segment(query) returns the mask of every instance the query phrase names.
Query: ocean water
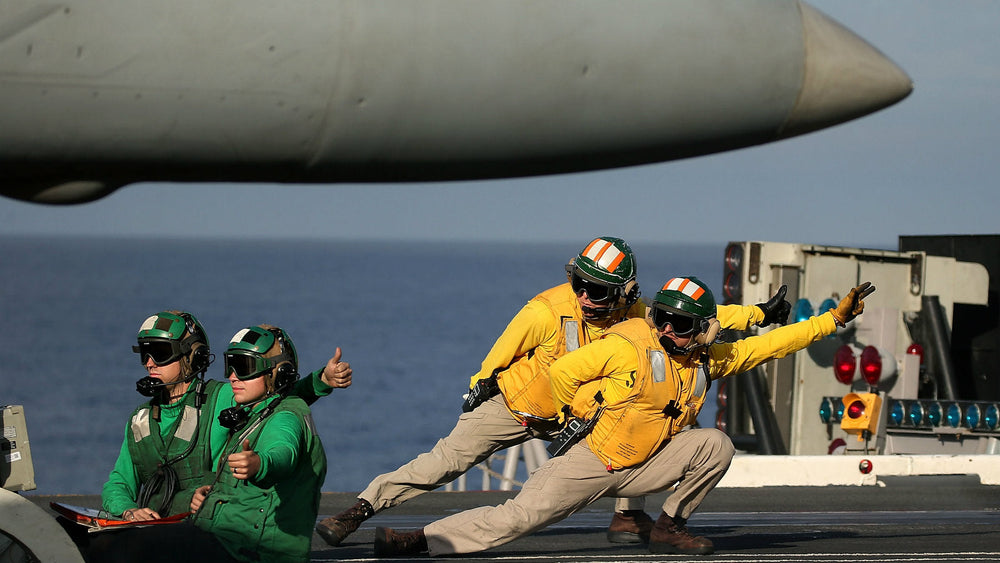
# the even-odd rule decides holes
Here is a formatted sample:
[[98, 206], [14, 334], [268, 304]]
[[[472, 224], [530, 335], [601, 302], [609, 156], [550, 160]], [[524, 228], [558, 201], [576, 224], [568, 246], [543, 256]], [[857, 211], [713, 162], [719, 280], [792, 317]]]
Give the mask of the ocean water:
[[[143, 400], [133, 384], [145, 374], [131, 348], [139, 325], [148, 315], [167, 308], [191, 311], [202, 322], [218, 357], [232, 335], [243, 327], [264, 322], [284, 327], [295, 343], [303, 373], [323, 366], [338, 345], [354, 370], [353, 385], [313, 404], [313, 414], [329, 460], [324, 491], [359, 491], [377, 474], [389, 471], [430, 448], [454, 426], [470, 376], [513, 315], [537, 292], [565, 281], [563, 265], [581, 249], [578, 245], [559, 243], [519, 244], [451, 242], [413, 242], [30, 238], [0, 237], [0, 405], [24, 405], [39, 494], [98, 494], [121, 447], [127, 415]], [[723, 245], [675, 245], [635, 244], [641, 289], [648, 296], [673, 275], [696, 275], [717, 291], [721, 286]], [[700, 423], [711, 426], [715, 401], [709, 401]], [[221, 359], [209, 369], [208, 377], [222, 379]], [[479, 472], [472, 470], [469, 483], [479, 484]]]

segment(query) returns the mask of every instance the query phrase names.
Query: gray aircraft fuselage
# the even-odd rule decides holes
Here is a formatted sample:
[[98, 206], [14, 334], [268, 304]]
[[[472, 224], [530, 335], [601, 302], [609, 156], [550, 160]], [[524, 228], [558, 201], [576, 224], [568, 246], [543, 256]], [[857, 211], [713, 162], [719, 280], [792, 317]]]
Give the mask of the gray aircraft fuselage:
[[913, 87], [908, 76], [872, 46], [807, 4], [793, 0], [347, 0], [69, 0], [58, 2], [9, 0], [0, 4], [0, 195], [59, 204], [92, 200], [136, 181], [385, 182], [499, 178], [591, 170], [665, 161], [765, 143], [813, 131], [868, 114], [905, 98]]

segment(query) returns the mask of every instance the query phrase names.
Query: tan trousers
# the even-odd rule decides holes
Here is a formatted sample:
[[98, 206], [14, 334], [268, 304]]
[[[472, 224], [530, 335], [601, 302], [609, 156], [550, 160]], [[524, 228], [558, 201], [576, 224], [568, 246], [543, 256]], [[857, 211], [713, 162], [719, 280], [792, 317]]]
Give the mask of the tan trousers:
[[716, 429], [694, 429], [681, 432], [644, 463], [631, 468], [609, 472], [584, 441], [575, 445], [564, 455], [550, 460], [532, 474], [518, 495], [499, 506], [471, 509], [429, 524], [424, 529], [431, 556], [477, 552], [498, 546], [541, 529], [570, 515], [603, 496], [637, 497], [665, 490], [677, 483], [677, 488], [665, 501], [662, 508], [668, 515], [687, 518], [725, 475], [734, 454], [734, 448], [728, 436]]
[[[430, 452], [424, 453], [394, 471], [379, 475], [358, 496], [370, 503], [376, 512], [398, 505], [414, 497], [447, 484], [498, 451], [540, 436], [522, 425], [510, 415], [501, 396], [497, 395], [470, 412], [462, 414], [450, 434], [437, 442]], [[631, 499], [618, 499], [615, 510], [642, 509], [644, 498]]]

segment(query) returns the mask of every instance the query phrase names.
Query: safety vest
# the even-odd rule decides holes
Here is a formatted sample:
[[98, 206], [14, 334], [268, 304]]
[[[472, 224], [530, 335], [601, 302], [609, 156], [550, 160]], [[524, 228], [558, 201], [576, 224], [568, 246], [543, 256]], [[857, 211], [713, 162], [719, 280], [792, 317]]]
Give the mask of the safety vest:
[[497, 381], [509, 410], [520, 420], [521, 418], [516, 412], [524, 412], [543, 418], [553, 418], [557, 415], [548, 375], [548, 369], [555, 360], [589, 342], [589, 337], [576, 296], [572, 290], [570, 284], [566, 283], [547, 290], [532, 299], [542, 303], [561, 321], [556, 336], [556, 341], [550, 352], [539, 346], [527, 354], [515, 360], [510, 367], [497, 375]]
[[[327, 467], [325, 452], [314, 425], [309, 407], [298, 397], [291, 396], [283, 399], [274, 412], [291, 412], [297, 416], [304, 431], [296, 466], [293, 471], [276, 482], [254, 482], [236, 479], [229, 470], [225, 460], [229, 454], [241, 450], [243, 439], [248, 439], [253, 450], [268, 419], [248, 433], [244, 431], [232, 433], [219, 461], [223, 467], [212, 490], [194, 519], [196, 525], [216, 535], [231, 554], [241, 560], [303, 562], [308, 561], [312, 534], [319, 508], [320, 494]], [[268, 402], [257, 405], [250, 419], [249, 429]]]
[[[215, 422], [212, 415], [217, 396], [224, 383], [216, 380], [207, 380], [205, 384], [205, 397], [199, 409], [196, 405], [197, 391], [192, 388], [179, 403], [160, 407], [162, 409], [183, 409], [182, 414], [163, 437], [158, 420], [153, 419], [151, 401], [140, 405], [132, 414], [128, 430], [127, 447], [137, 474], [139, 486], [151, 482], [161, 465], [182, 455], [194, 440], [193, 449], [187, 456], [170, 464], [178, 479], [177, 487], [166, 514], [160, 513], [163, 517], [188, 511], [192, 494], [212, 473], [210, 430]], [[149, 508], [159, 510], [163, 502], [166, 487], [160, 486], [159, 490], [150, 497]]]
[[574, 398], [572, 409], [576, 416], [591, 417], [600, 406], [605, 409], [587, 439], [592, 450], [610, 470], [634, 466], [647, 460], [664, 441], [695, 421], [702, 406], [709, 387], [709, 375], [694, 360], [681, 365], [670, 358], [660, 344], [655, 333], [644, 319], [631, 319], [615, 325], [604, 338], [621, 337], [637, 354], [637, 370], [622, 377], [605, 377], [581, 386]]

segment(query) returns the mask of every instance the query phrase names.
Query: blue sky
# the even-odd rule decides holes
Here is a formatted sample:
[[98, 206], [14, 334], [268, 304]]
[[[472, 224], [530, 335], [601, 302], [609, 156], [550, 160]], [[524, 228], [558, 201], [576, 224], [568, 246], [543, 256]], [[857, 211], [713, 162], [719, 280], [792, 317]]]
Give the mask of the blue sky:
[[577, 243], [598, 234], [615, 234], [634, 242], [724, 242], [730, 240], [770, 240], [894, 248], [899, 234], [1000, 233], [996, 184], [1000, 171], [997, 147], [1000, 135], [1000, 2], [982, 0], [873, 2], [858, 0], [817, 0], [809, 2], [875, 45], [910, 74], [916, 86], [909, 98], [883, 111], [837, 127], [769, 145], [683, 161], [611, 171], [514, 180], [431, 184], [306, 186], [142, 184], [128, 187], [97, 202], [73, 207], [46, 207], [0, 198], [0, 235], [39, 234], [119, 234], [124, 235], [322, 237], [345, 239], [518, 240]]

